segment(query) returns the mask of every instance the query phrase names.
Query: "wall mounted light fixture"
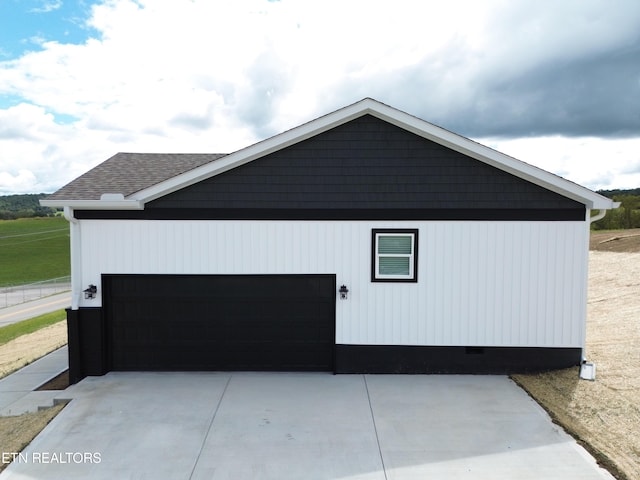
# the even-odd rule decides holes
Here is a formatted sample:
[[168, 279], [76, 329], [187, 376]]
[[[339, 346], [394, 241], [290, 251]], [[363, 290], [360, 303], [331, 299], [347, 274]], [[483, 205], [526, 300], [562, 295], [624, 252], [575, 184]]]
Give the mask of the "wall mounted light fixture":
[[340, 298], [341, 299], [343, 300], [348, 298], [348, 293], [349, 291], [346, 285], [342, 285], [339, 290]]
[[92, 299], [96, 297], [97, 292], [97, 288], [94, 284], [90, 284], [88, 288], [84, 290], [84, 298], [87, 299]]

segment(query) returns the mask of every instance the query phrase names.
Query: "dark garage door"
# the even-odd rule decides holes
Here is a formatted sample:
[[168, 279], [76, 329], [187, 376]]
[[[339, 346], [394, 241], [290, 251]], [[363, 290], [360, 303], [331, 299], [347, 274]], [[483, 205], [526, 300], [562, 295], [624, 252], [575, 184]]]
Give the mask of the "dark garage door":
[[108, 337], [108, 360], [113, 370], [255, 370], [288, 371], [304, 370], [333, 371], [336, 285], [334, 275], [215, 275], [103, 275], [104, 304]]

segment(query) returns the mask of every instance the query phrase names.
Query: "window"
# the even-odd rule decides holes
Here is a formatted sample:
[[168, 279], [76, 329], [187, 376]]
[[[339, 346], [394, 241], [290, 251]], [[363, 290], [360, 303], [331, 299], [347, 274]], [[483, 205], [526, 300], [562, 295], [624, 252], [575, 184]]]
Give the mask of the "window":
[[417, 259], [418, 229], [373, 229], [372, 234], [372, 282], [417, 282]]

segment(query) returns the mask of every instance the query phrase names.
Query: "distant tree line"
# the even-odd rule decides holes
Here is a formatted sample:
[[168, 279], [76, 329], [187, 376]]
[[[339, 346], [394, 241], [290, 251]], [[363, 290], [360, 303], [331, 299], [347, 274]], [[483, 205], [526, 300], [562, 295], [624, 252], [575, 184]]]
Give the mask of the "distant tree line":
[[47, 196], [47, 194], [22, 194], [18, 195], [14, 195], [0, 196], [0, 220], [10, 220], [19, 218], [42, 217], [54, 216], [58, 210], [53, 208], [40, 206], [39, 200]]
[[607, 212], [604, 218], [592, 224], [592, 229], [597, 230], [623, 229], [640, 228], [640, 188], [625, 190], [601, 190], [596, 193], [598, 193], [612, 199], [617, 202], [621, 202], [621, 207]]

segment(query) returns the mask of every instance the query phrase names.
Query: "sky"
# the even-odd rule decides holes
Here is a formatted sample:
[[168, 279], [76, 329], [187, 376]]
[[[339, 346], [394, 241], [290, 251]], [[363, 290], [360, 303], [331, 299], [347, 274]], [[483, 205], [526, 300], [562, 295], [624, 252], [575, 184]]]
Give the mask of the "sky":
[[0, 0], [0, 194], [51, 193], [117, 152], [230, 153], [364, 98], [370, 97], [594, 190], [640, 188], [640, 1], [634, 0], [283, 0]]

